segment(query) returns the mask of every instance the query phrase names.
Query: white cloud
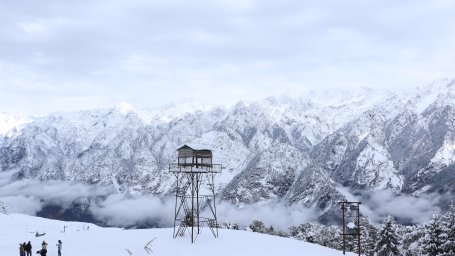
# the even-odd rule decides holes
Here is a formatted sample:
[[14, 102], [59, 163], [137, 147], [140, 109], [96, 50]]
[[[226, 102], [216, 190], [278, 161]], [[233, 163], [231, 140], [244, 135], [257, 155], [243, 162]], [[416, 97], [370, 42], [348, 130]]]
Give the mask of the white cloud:
[[99, 196], [106, 198], [92, 203], [91, 210], [95, 217], [106, 222], [109, 225], [130, 226], [147, 223], [154, 223], [161, 227], [168, 227], [172, 225], [174, 200], [163, 200], [152, 196], [134, 197], [127, 197], [123, 194], [116, 194], [113, 188], [98, 186], [71, 183], [66, 181], [50, 181], [42, 182], [35, 180], [24, 180], [13, 182], [7, 182], [8, 175], [0, 175], [0, 201], [6, 203], [9, 212], [20, 213], [34, 215], [47, 205], [58, 205], [63, 208], [69, 207], [73, 201], [84, 197], [95, 198]]
[[32, 197], [27, 197], [22, 195], [18, 195], [16, 196], [12, 196], [0, 197], [0, 201], [4, 202], [6, 204], [7, 210], [8, 212], [17, 213], [21, 213], [25, 214], [34, 215], [39, 211], [41, 210], [43, 206], [41, 202], [36, 198]]
[[26, 32], [30, 34], [44, 34], [46, 31], [46, 29], [44, 25], [40, 22], [32, 22], [28, 23], [20, 23], [19, 26]]
[[62, 206], [63, 208], [68, 207], [71, 203], [77, 199], [85, 197], [95, 197], [101, 195], [106, 195], [112, 193], [114, 189], [107, 187], [93, 186], [65, 181], [52, 180], [46, 182], [42, 182], [38, 180], [26, 180], [12, 181], [9, 175], [0, 175], [0, 200], [8, 204], [8, 210], [12, 212], [29, 214], [33, 215], [37, 212], [41, 210], [41, 208], [47, 204], [54, 204]]
[[[152, 196], [131, 196], [123, 194], [116, 194], [113, 188], [70, 183], [66, 181], [51, 181], [43, 182], [32, 180], [23, 180], [14, 182], [8, 181], [9, 175], [0, 175], [0, 200], [6, 203], [10, 212], [23, 213], [33, 215], [40, 211], [42, 207], [48, 204], [55, 204], [66, 208], [74, 201], [82, 197], [103, 198], [105, 199], [93, 201], [91, 205], [91, 211], [97, 219], [105, 221], [108, 225], [121, 226], [131, 226], [152, 223], [161, 227], [172, 227], [173, 220], [174, 198], [159, 198]], [[420, 197], [415, 197], [408, 195], [397, 195], [390, 191], [372, 191], [352, 196], [352, 200], [362, 201], [361, 213], [380, 223], [388, 215], [395, 216], [401, 223], [421, 223], [429, 220], [434, 212], [439, 214], [442, 197], [434, 194]], [[218, 222], [236, 223], [242, 226], [247, 226], [254, 220], [262, 220], [265, 225], [272, 226], [276, 229], [286, 231], [290, 226], [317, 221], [318, 212], [299, 205], [290, 206], [283, 203], [272, 202], [266, 204], [262, 203], [250, 205], [241, 208], [225, 203], [217, 204]]]
[[168, 227], [172, 226], [174, 201], [172, 200], [164, 200], [154, 197], [135, 197], [129, 198], [119, 194], [109, 195], [100, 205], [93, 204], [91, 208], [95, 216], [100, 219], [105, 220], [108, 225], [125, 226], [133, 226], [138, 224], [153, 223], [160, 227]]
[[288, 206], [283, 203], [275, 203], [263, 204], [249, 205], [239, 209], [240, 208], [227, 203], [220, 203], [217, 207], [218, 218], [219, 222], [225, 222], [236, 223], [242, 226], [248, 226], [253, 220], [259, 220], [268, 226], [272, 226], [276, 229], [285, 231], [293, 225], [317, 221], [317, 214], [312, 210], [298, 205]]
[[395, 194], [393, 191], [386, 190], [363, 192], [359, 199], [362, 203], [361, 208], [361, 213], [376, 221], [380, 222], [388, 215], [394, 216], [399, 222], [410, 223], [422, 223], [429, 220], [434, 213], [439, 213], [441, 210], [438, 205], [441, 201], [441, 196], [436, 194], [430, 194], [425, 196], [417, 197], [403, 194], [399, 195]]
[[[152, 224], [162, 227], [169, 227], [173, 225], [175, 197], [159, 198], [152, 196], [134, 196], [114, 193], [113, 188], [80, 184], [75, 184], [65, 181], [51, 181], [43, 182], [32, 180], [23, 180], [14, 182], [8, 181], [10, 175], [0, 175], [0, 201], [7, 204], [8, 211], [18, 213], [34, 215], [47, 205], [52, 204], [66, 208], [70, 206], [72, 202], [80, 198], [89, 197], [98, 199], [92, 202], [90, 208], [95, 218], [114, 226], [132, 226], [144, 224]], [[247, 226], [254, 220], [261, 220], [268, 226], [272, 225], [276, 229], [285, 231], [292, 225], [315, 221], [317, 216], [312, 209], [307, 209], [299, 205], [289, 206], [282, 203], [274, 203], [250, 205], [240, 209], [227, 203], [218, 203], [217, 207], [218, 221], [236, 223], [243, 226]], [[205, 212], [201, 215], [207, 216], [211, 215]]]

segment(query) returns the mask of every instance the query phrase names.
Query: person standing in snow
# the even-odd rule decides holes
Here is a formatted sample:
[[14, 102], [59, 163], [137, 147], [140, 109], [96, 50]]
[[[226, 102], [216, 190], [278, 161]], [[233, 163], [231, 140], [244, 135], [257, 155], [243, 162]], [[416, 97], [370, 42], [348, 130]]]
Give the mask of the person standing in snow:
[[42, 256], [46, 256], [47, 254], [47, 245], [48, 245], [44, 240], [42, 243], [42, 248], [40, 252], [40, 255]]
[[32, 256], [32, 246], [30, 241], [26, 244], [25, 249], [25, 251], [27, 256]]
[[25, 251], [22, 243], [19, 243], [19, 248], [20, 256], [24, 256], [25, 255]]
[[62, 243], [61, 240], [58, 240], [58, 244], [56, 244], [58, 249], [58, 256], [61, 256]]
[[23, 256], [26, 256], [26, 251], [25, 250], [26, 246], [26, 242], [22, 242], [24, 243], [22, 245], [24, 249]]

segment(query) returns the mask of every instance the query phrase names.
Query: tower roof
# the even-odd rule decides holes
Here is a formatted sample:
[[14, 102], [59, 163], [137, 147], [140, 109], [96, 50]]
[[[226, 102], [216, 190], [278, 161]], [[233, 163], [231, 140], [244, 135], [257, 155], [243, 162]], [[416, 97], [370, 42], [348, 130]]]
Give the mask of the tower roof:
[[181, 146], [177, 149], [177, 151], [181, 149], [187, 148], [198, 151], [199, 150], [207, 150], [211, 151], [210, 150], [208, 147], [208, 146], [203, 145], [199, 144], [195, 144], [191, 143], [192, 144], [185, 144]]

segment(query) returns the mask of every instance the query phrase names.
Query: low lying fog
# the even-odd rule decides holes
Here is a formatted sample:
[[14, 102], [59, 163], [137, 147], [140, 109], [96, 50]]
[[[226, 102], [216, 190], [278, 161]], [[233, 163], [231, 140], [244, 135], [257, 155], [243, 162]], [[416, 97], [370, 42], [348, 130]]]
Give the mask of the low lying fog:
[[[66, 181], [52, 181], [42, 182], [34, 180], [21, 180], [10, 183], [10, 176], [3, 172], [0, 176], [0, 200], [6, 204], [9, 212], [21, 213], [34, 215], [47, 205], [52, 204], [67, 208], [75, 200], [86, 197], [98, 197], [104, 200], [91, 203], [90, 207], [94, 217], [108, 225], [117, 226], [131, 226], [142, 223], [155, 223], [161, 227], [169, 227], [173, 225], [175, 198], [168, 198], [164, 199], [151, 196], [134, 196], [116, 193], [113, 188], [79, 184]], [[361, 210], [362, 214], [367, 216], [377, 222], [381, 222], [385, 216], [391, 215], [409, 223], [419, 223], [429, 220], [432, 214], [440, 212], [439, 204], [442, 196], [434, 195], [419, 198], [405, 195], [396, 195], [389, 191], [375, 191], [352, 196], [362, 202]], [[247, 226], [254, 220], [261, 220], [266, 225], [286, 231], [290, 226], [317, 221], [317, 214], [314, 210], [297, 205], [290, 206], [280, 203], [262, 203], [239, 208], [226, 203], [222, 202], [217, 204], [217, 211], [219, 223], [225, 222], [236, 223], [242, 226]]]

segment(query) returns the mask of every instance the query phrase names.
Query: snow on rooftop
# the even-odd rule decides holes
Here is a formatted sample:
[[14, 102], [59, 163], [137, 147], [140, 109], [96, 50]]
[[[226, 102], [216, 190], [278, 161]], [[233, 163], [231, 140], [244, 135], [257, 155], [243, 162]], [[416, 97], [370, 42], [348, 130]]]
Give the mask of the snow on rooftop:
[[187, 146], [195, 150], [210, 150], [210, 147], [206, 145], [201, 144], [187, 143], [185, 144], [184, 144], [178, 147], [178, 149], [183, 148], [181, 147]]

